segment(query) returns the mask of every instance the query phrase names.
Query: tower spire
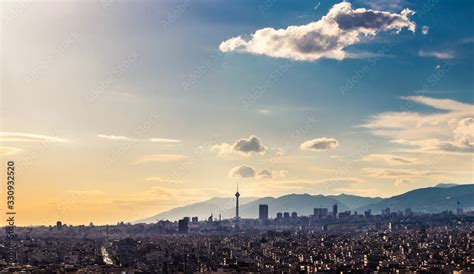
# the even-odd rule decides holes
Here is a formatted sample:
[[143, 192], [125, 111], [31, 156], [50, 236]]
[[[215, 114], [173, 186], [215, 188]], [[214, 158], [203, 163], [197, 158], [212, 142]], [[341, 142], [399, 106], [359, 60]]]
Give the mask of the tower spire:
[[239, 198], [240, 194], [238, 190], [238, 181], [237, 184], [237, 192], [235, 193], [236, 201], [236, 215], [235, 217], [237, 223], [239, 220]]

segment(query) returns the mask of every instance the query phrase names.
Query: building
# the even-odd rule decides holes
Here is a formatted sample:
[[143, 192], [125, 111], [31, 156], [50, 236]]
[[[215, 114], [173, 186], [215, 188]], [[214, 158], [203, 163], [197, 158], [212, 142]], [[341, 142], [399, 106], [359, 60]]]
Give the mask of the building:
[[278, 219], [281, 219], [283, 216], [284, 215], [280, 212], [279, 211], [276, 215], [277, 220]]
[[328, 213], [328, 209], [326, 208], [314, 208], [313, 211], [313, 215], [315, 219], [322, 219], [327, 217]]
[[389, 209], [391, 208], [387, 207], [383, 209], [382, 210], [382, 216], [386, 216], [390, 215], [391, 210]]
[[290, 213], [288, 212], [284, 212], [283, 214], [283, 218], [288, 219], [290, 218]]
[[192, 217], [192, 222], [193, 224], [197, 224], [199, 221], [198, 217], [196, 216], [194, 217]]
[[181, 233], [186, 233], [188, 232], [188, 228], [189, 218], [185, 217], [185, 218], [179, 220], [178, 223], [178, 231]]
[[62, 222], [61, 221], [57, 221], [56, 226], [56, 227], [58, 230], [62, 229]]
[[268, 205], [266, 204], [260, 204], [259, 207], [259, 219], [262, 220], [267, 220], [268, 218]]
[[297, 212], [292, 212], [291, 215], [292, 218], [297, 218], [298, 217]]
[[333, 211], [332, 213], [334, 218], [337, 218], [338, 214], [338, 206], [339, 205], [335, 204], [333, 206]]

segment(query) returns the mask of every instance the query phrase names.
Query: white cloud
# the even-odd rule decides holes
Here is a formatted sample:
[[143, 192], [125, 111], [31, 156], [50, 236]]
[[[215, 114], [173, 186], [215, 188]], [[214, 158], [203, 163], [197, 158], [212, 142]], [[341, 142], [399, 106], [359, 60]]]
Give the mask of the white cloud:
[[139, 158], [135, 163], [138, 164], [150, 162], [170, 162], [181, 161], [187, 159], [187, 156], [183, 155], [175, 154], [154, 154], [150, 155], [145, 155]]
[[26, 133], [10, 132], [0, 132], [0, 141], [3, 142], [51, 142], [60, 143], [69, 142], [69, 140], [62, 138], [51, 136], [47, 136], [43, 135]]
[[430, 27], [429, 29], [429, 27], [425, 25], [425, 26], [422, 27], [422, 33], [423, 35], [427, 35], [429, 32]]
[[109, 135], [98, 134], [97, 137], [110, 140], [117, 141], [139, 141], [136, 139], [130, 138], [125, 136]]
[[215, 145], [211, 147], [211, 151], [217, 151], [219, 156], [230, 154], [238, 154], [244, 156], [250, 156], [251, 153], [258, 153], [263, 154], [266, 152], [267, 148], [263, 145], [258, 137], [253, 135], [247, 139], [243, 138], [238, 140], [232, 145], [225, 143]]
[[0, 156], [9, 156], [13, 155], [22, 151], [22, 149], [13, 147], [0, 147]]
[[448, 99], [441, 99], [419, 96], [410, 96], [401, 98], [407, 101], [406, 108], [412, 108], [414, 103], [422, 104], [443, 111], [426, 114], [415, 112], [386, 112], [373, 115], [368, 122], [360, 126], [368, 129], [375, 135], [390, 138], [392, 143], [414, 146], [420, 148], [415, 151], [428, 152], [473, 152], [473, 138], [472, 134], [474, 106]]
[[474, 119], [473, 117], [469, 117], [463, 119], [459, 121], [456, 127], [453, 131], [453, 137], [455, 144], [459, 147], [473, 147], [474, 145]]
[[439, 59], [451, 59], [455, 58], [455, 56], [454, 52], [450, 51], [434, 51], [420, 50], [418, 53], [419, 56], [424, 57], [433, 57]]
[[341, 60], [348, 57], [344, 48], [359, 43], [365, 37], [374, 36], [383, 31], [392, 31], [397, 34], [404, 28], [414, 32], [416, 27], [415, 23], [408, 18], [415, 13], [408, 9], [403, 10], [400, 14], [361, 8], [353, 9], [350, 3], [344, 2], [335, 5], [329, 10], [328, 14], [317, 21], [302, 26], [290, 26], [285, 29], [264, 28], [256, 31], [249, 39], [244, 39], [241, 35], [220, 43], [219, 48], [222, 52], [238, 51], [280, 58], [287, 58], [297, 60], [317, 60], [321, 58], [328, 58]]
[[110, 135], [99, 134], [97, 137], [114, 141], [122, 141], [137, 142], [141, 141], [143, 142], [162, 143], [168, 144], [179, 143], [181, 142], [181, 140], [162, 138], [158, 138], [140, 139], [136, 139], [131, 137], [116, 135]]
[[403, 157], [399, 156], [390, 154], [371, 154], [362, 158], [362, 160], [372, 162], [384, 162], [390, 165], [410, 164], [415, 162], [418, 159], [414, 158]]
[[149, 139], [150, 142], [159, 143], [179, 143], [182, 141], [180, 140], [173, 139], [159, 138], [153, 138]]
[[251, 167], [243, 165], [244, 166], [239, 166], [232, 168], [229, 172], [229, 177], [238, 178], [251, 178], [255, 177], [256, 173], [255, 169]]
[[301, 144], [300, 148], [303, 150], [310, 151], [322, 151], [331, 150], [336, 148], [339, 146], [339, 142], [334, 138], [330, 138], [324, 137], [323, 138], [319, 138], [311, 140], [305, 141], [305, 142]]

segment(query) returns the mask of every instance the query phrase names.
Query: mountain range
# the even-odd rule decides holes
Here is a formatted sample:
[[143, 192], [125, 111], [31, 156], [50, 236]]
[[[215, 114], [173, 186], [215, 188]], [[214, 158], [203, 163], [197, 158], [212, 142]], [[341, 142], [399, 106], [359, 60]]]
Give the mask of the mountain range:
[[[470, 209], [474, 208], [474, 184], [456, 185], [458, 184], [440, 184], [434, 187], [416, 189], [399, 195], [388, 198], [372, 197], [365, 197], [345, 194], [331, 195], [289, 194], [277, 198], [271, 197], [240, 197], [240, 216], [243, 218], [258, 218], [258, 208], [260, 204], [267, 204], [269, 207], [269, 216], [274, 217], [277, 212], [296, 212], [300, 215], [309, 215], [313, 214], [313, 209], [317, 207], [327, 208], [332, 212], [332, 206], [337, 204], [339, 212], [348, 210], [355, 211], [362, 213], [366, 210], [371, 209], [373, 213], [379, 213], [383, 208], [390, 207], [392, 211], [403, 210], [410, 208], [416, 212], [420, 212], [433, 213], [448, 210], [455, 210], [459, 205], [465, 209]], [[133, 223], [153, 223], [159, 220], [177, 220], [185, 216], [192, 217], [196, 216], [200, 219], [206, 219], [212, 214], [216, 219], [221, 215], [223, 219], [232, 218], [235, 214], [235, 198], [213, 198], [209, 200], [176, 208], [166, 211], [145, 219], [139, 220]]]

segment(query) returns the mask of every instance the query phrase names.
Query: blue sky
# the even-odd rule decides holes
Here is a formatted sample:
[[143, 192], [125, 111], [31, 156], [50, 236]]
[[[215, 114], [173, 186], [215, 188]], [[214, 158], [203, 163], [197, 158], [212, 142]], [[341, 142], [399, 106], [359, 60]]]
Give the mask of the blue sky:
[[[88, 222], [89, 215], [104, 223], [125, 219], [138, 219], [165, 209], [216, 196], [231, 196], [240, 181], [242, 194], [248, 196], [277, 196], [289, 193], [335, 194], [344, 193], [371, 196], [391, 196], [414, 188], [432, 186], [440, 182], [472, 183], [473, 109], [473, 1], [386, 1], [362, 0], [345, 3], [337, 1], [104, 1], [2, 2], [2, 58], [1, 151], [2, 161], [13, 158], [24, 167], [25, 189], [19, 198], [25, 201], [21, 210], [31, 213], [31, 223], [45, 223], [48, 218], [70, 219], [72, 223]], [[50, 195], [45, 201], [34, 200], [38, 194]]]

